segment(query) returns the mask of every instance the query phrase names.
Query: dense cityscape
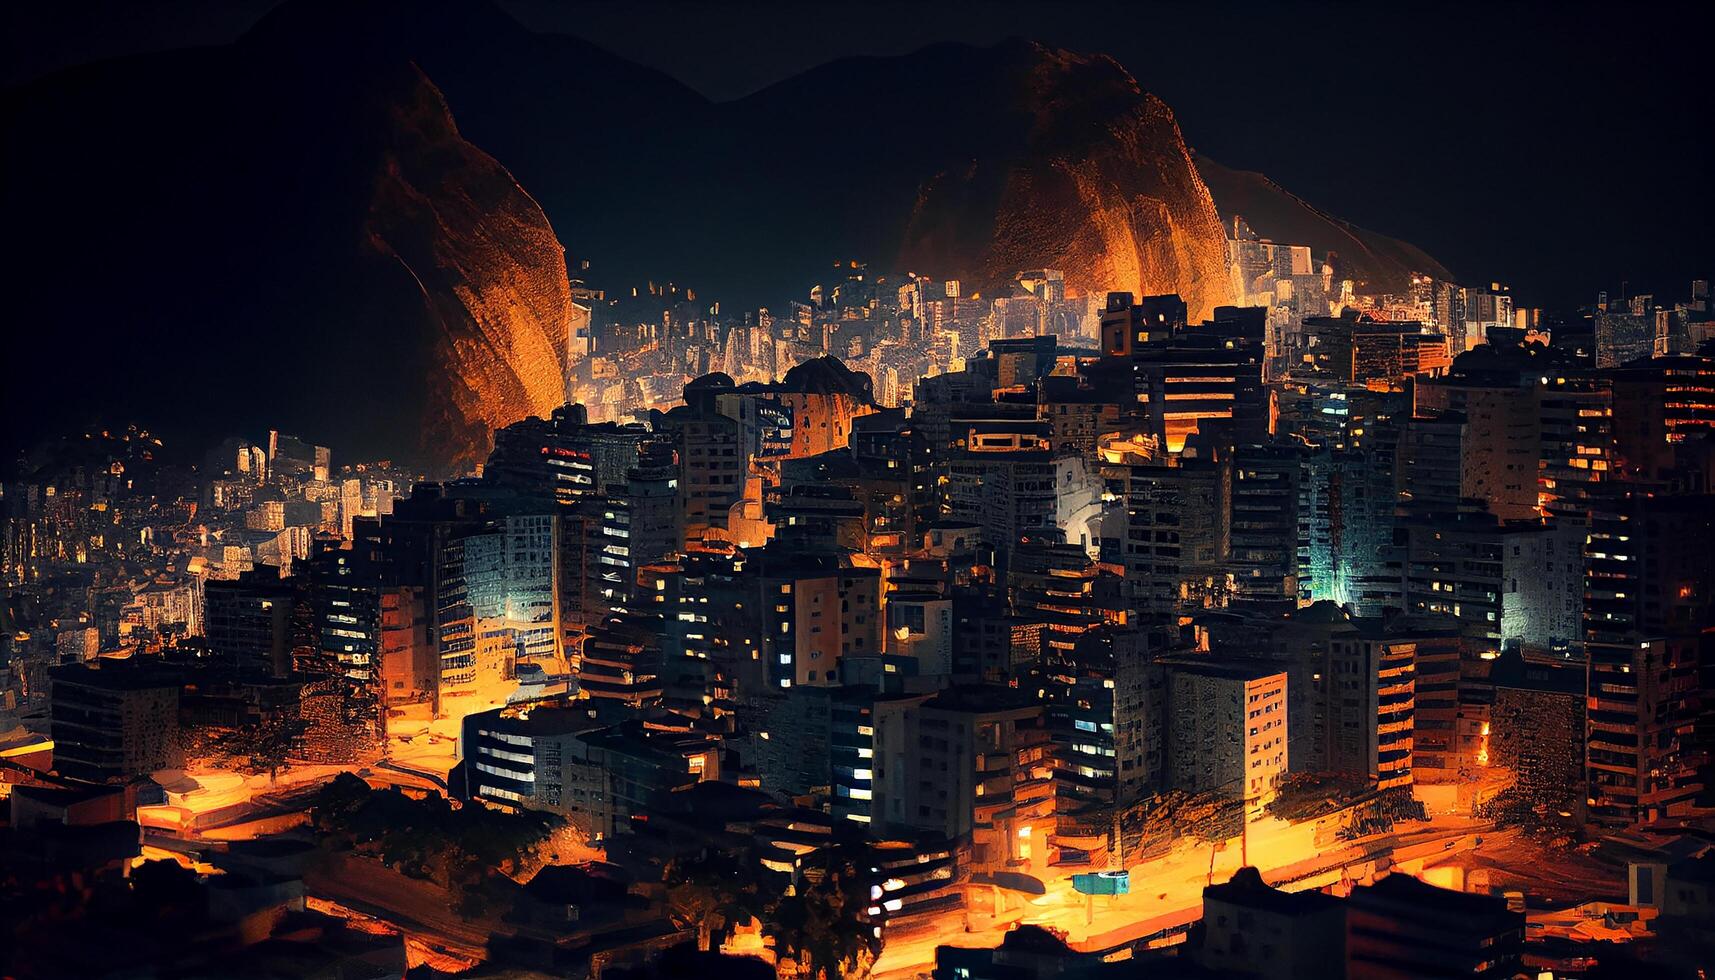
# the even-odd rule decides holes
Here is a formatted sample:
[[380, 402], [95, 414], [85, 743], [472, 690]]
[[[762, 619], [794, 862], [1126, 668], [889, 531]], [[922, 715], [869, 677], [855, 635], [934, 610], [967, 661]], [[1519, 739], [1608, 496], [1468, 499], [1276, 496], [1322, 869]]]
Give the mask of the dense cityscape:
[[368, 458], [322, 432], [263, 427], [205, 443], [154, 426], [147, 405], [90, 427], [44, 428], [0, 469], [0, 893], [3, 977], [858, 977], [1014, 980], [1046, 978], [1701, 977], [1715, 960], [1715, 319], [1707, 278], [1659, 295], [1596, 282], [1580, 304], [1536, 308], [1502, 282], [1465, 283], [1414, 249], [1387, 261], [1260, 232], [1211, 171], [1226, 279], [1150, 293], [1151, 271], [1104, 289], [1051, 249], [996, 279], [841, 257], [785, 301], [738, 311], [696, 285], [603, 278], [601, 256], [562, 265], [564, 309], [539, 368], [555, 401], [502, 395], [495, 375], [472, 374], [444, 454]]

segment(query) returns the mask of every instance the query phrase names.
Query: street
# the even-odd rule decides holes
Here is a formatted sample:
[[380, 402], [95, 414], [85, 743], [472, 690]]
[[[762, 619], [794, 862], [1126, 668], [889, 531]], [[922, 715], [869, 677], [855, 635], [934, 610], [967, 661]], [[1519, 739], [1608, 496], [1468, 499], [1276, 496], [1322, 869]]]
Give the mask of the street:
[[[872, 975], [893, 980], [926, 974], [933, 968], [936, 946], [994, 947], [1014, 925], [1033, 924], [1063, 932], [1074, 949], [1100, 950], [1185, 927], [1201, 916], [1202, 889], [1210, 882], [1225, 882], [1240, 865], [1241, 842], [1237, 838], [1212, 845], [1186, 838], [1177, 842], [1168, 855], [1131, 867], [1130, 894], [1095, 898], [1092, 914], [1086, 912], [1086, 897], [1072, 891], [1069, 874], [1046, 882], [1047, 895], [1029, 897], [1007, 892], [1010, 904], [997, 922], [973, 915], [972, 931], [964, 931], [962, 919], [953, 918], [939, 931], [915, 930], [898, 942], [888, 941]], [[1248, 857], [1270, 883], [1295, 891], [1337, 884], [1345, 877], [1360, 879], [1374, 873], [1378, 861], [1425, 860], [1468, 850], [1489, 825], [1455, 818], [1412, 824], [1387, 834], [1346, 842], [1334, 848], [1316, 844], [1315, 822], [1296, 824], [1269, 818], [1252, 822], [1249, 829]]]

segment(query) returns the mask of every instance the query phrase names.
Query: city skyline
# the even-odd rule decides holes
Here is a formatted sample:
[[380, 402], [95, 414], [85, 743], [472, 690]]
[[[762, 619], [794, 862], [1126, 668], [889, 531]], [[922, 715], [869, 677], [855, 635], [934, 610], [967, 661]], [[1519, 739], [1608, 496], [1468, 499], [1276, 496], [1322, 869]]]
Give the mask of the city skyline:
[[[11, 321], [0, 349], [0, 922], [0, 976], [683, 980], [1256, 980], [1701, 978], [1715, 958], [1715, 319], [1698, 127], [1658, 125], [1708, 92], [1671, 91], [1698, 62], [1609, 83], [1663, 53], [1627, 45], [1667, 17], [1583, 8], [1416, 8], [954, 4], [913, 15], [901, 8], [290, 0], [232, 6], [8, 12], [42, 38], [0, 100]], [[1521, 192], [1519, 161], [1564, 157], [1567, 121], [1614, 110], [1654, 143], [1606, 145]], [[1484, 74], [1494, 49], [1444, 46], [1538, 28], [1502, 78]], [[1457, 107], [1480, 90], [1529, 119], [1488, 130]], [[1442, 67], [1449, 103], [1414, 104], [1423, 62]], [[1251, 171], [1243, 146], [1299, 163]]]

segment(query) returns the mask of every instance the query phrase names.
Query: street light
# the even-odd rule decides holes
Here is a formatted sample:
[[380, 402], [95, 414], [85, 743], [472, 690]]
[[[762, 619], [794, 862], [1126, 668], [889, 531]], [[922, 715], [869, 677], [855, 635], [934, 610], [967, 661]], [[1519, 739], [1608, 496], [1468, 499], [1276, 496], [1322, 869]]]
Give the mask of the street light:
[[[1225, 782], [1216, 787], [1217, 791], [1226, 789], [1236, 783], [1244, 785], [1245, 791], [1240, 796], [1241, 810], [1241, 867], [1249, 866], [1248, 847], [1249, 805], [1262, 797], [1250, 795], [1246, 775]], [[1216, 842], [1211, 841], [1210, 863], [1205, 884], [1212, 885], [1213, 871], [1217, 849]], [[1219, 844], [1224, 844], [1226, 840], [1221, 840]]]

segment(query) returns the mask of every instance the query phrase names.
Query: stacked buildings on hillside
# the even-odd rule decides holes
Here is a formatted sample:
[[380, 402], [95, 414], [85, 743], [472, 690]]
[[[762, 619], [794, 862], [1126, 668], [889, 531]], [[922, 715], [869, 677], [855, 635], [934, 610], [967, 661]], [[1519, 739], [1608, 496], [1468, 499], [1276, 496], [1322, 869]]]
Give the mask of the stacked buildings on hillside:
[[[1335, 311], [1330, 281], [1293, 248], [1234, 241], [1245, 296], [1272, 295], [1269, 306], [1222, 307], [1195, 323], [1178, 296], [1069, 297], [1051, 269], [1021, 274], [1011, 295], [978, 302], [952, 283], [848, 273], [787, 315], [723, 328], [671, 312], [647, 331], [596, 316], [574, 391], [595, 396], [502, 429], [480, 475], [408, 486], [387, 466], [331, 471], [327, 452], [283, 437], [224, 446], [191, 483], [141, 482], [150, 452], [122, 439], [96, 469], [82, 464], [6, 487], [8, 706], [49, 716], [64, 778], [131, 781], [184, 761], [175, 732], [307, 720], [292, 757], [360, 766], [382, 759], [398, 718], [456, 725], [458, 757], [447, 788], [469, 804], [561, 814], [589, 840], [619, 847], [709, 783], [755, 790], [852, 835], [946, 860], [921, 908], [1004, 912], [1009, 898], [1073, 872], [1129, 867], [1148, 846], [1137, 820], [1171, 796], [1233, 808], [1243, 829], [1280, 811], [1303, 780], [1332, 780], [1348, 798], [1505, 814], [1554, 813], [1606, 829], [1696, 822], [1708, 811], [1712, 594], [1715, 346], [1687, 347], [1708, 311], [1688, 304], [1668, 318], [1666, 347], [1619, 358], [1610, 316], [1599, 312], [1595, 354], [1519, 328], [1493, 291], [1441, 296]], [[1515, 922], [1492, 902], [1420, 895], [1387, 879], [1352, 892], [1341, 915], [1240, 880], [1208, 899], [1341, 937], [1350, 962], [1403, 970], [1427, 940], [1400, 909], [1416, 904], [1474, 943], [1515, 943]], [[650, 375], [599, 363], [618, 336], [694, 379], [650, 394]], [[1243, 959], [1244, 914], [1206, 926], [1207, 956]]]

